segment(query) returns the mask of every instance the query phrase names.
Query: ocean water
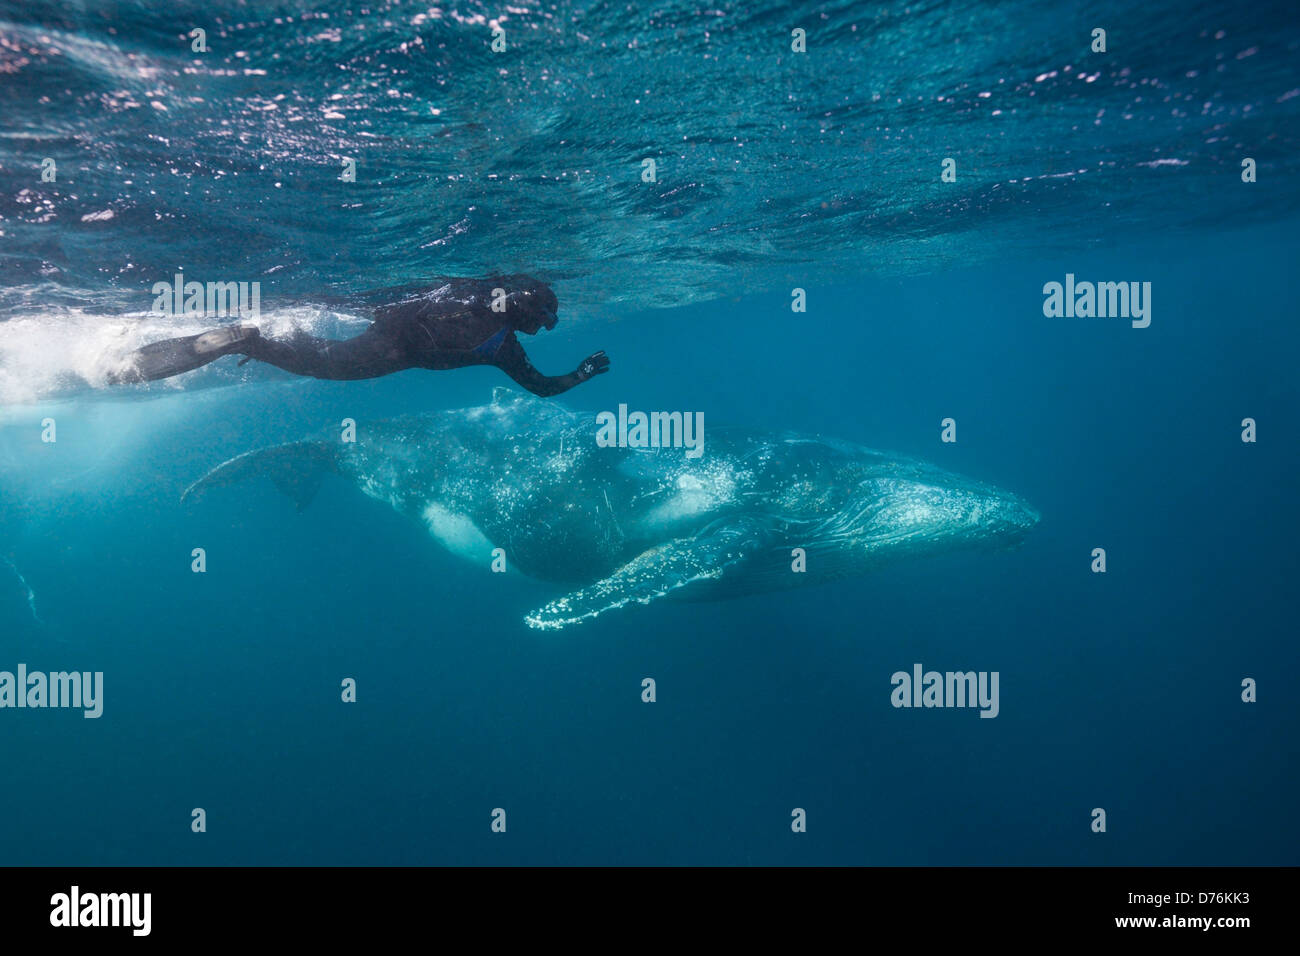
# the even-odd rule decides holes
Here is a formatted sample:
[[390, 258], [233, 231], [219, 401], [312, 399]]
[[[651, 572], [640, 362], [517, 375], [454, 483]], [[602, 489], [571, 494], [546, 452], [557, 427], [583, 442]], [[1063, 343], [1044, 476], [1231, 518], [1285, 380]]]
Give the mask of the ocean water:
[[[625, 4], [217, 3], [0, 3], [0, 669], [103, 671], [103, 714], [0, 708], [0, 862], [16, 864], [1297, 864], [1295, 588], [1300, 255], [1300, 17], [1292, 4]], [[570, 408], [700, 410], [707, 422], [824, 435], [921, 459], [1016, 492], [1042, 515], [1018, 549], [938, 556], [823, 585], [721, 602], [655, 602], [550, 633], [525, 627], [523, 615], [564, 590], [446, 554], [419, 525], [336, 479], [301, 513], [268, 482], [251, 482], [181, 505], [183, 489], [226, 458], [338, 425], [483, 404], [507, 378], [488, 367], [345, 383], [309, 381], [232, 359], [153, 386], [109, 388], [103, 377], [130, 347], [209, 326], [209, 319], [151, 314], [151, 286], [183, 269], [188, 279], [261, 282], [264, 329], [355, 335], [385, 291], [448, 276], [527, 271], [554, 284], [561, 325], [523, 343], [537, 367], [557, 374], [604, 348], [612, 371], [554, 400]], [[891, 706], [891, 674], [924, 669], [999, 672], [1000, 712]], [[1150, 323], [1044, 315], [1045, 283], [1080, 280], [1150, 282]], [[207, 54], [190, 50], [192, 27], [206, 29]], [[807, 30], [807, 53], [791, 52], [793, 28]]]

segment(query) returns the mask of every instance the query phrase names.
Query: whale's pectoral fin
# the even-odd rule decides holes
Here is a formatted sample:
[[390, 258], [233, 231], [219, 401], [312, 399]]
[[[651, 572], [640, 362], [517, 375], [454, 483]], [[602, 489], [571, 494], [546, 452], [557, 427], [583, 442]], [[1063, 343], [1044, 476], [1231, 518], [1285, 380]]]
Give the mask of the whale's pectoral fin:
[[755, 523], [741, 520], [715, 526], [701, 536], [677, 539], [645, 551], [604, 579], [549, 603], [527, 615], [524, 621], [533, 628], [557, 629], [591, 619], [602, 613], [635, 603], [646, 604], [692, 586], [706, 585], [721, 579], [727, 570], [745, 561], [763, 539], [762, 529]]
[[238, 456], [219, 465], [186, 489], [182, 496], [182, 502], [198, 496], [210, 488], [230, 485], [258, 476], [268, 476], [279, 490], [294, 501], [299, 511], [303, 510], [313, 499], [325, 474], [337, 470], [337, 448], [331, 442], [303, 441], [256, 450]]

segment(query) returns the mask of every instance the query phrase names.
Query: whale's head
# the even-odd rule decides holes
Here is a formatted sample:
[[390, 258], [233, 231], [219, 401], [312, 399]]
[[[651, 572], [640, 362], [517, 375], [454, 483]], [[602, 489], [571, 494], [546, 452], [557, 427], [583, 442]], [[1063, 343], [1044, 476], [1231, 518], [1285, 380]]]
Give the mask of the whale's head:
[[834, 529], [874, 556], [885, 558], [902, 554], [944, 551], [976, 547], [999, 549], [1017, 546], [1039, 522], [1040, 514], [1019, 496], [999, 488], [926, 466], [901, 469], [901, 474], [876, 474], [860, 479], [850, 501], [834, 522]]
[[803, 487], [821, 487], [814, 497], [800, 497], [801, 510], [815, 522], [808, 536], [827, 559], [833, 574], [853, 573], [906, 557], [973, 549], [998, 550], [1017, 547], [1038, 523], [1041, 515], [1023, 499], [1012, 492], [917, 461], [863, 449], [834, 446], [820, 451], [824, 466], [820, 482], [803, 482]]
[[770, 509], [794, 537], [804, 539], [821, 553], [825, 567], [834, 576], [860, 572], [901, 557], [979, 548], [996, 550], [1017, 547], [1037, 524], [1041, 516], [1027, 501], [1010, 491], [948, 471], [919, 460], [832, 439], [787, 437], [780, 443], [763, 446], [762, 462], [757, 483], [766, 489]]

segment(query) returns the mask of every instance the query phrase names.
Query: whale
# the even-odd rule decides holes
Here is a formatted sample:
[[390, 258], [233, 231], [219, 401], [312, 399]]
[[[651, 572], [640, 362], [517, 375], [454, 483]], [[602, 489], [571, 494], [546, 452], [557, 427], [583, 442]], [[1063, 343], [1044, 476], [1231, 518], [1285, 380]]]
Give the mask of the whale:
[[898, 561], [962, 550], [993, 551], [1016, 547], [1039, 521], [1038, 511], [1009, 491], [911, 459], [835, 439], [733, 426], [709, 426], [703, 453], [692, 457], [682, 447], [621, 447], [598, 440], [597, 414], [574, 411], [558, 403], [498, 387], [488, 405], [357, 423], [352, 440], [310, 439], [256, 449], [219, 464], [184, 491], [183, 501], [193, 501], [221, 487], [266, 478], [304, 510], [328, 475], [335, 475], [421, 524], [448, 551], [486, 567], [495, 562], [557, 587], [557, 596], [523, 618], [528, 627], [552, 631], [586, 622], [608, 612], [667, 599], [717, 600], [795, 588], [863, 574]]

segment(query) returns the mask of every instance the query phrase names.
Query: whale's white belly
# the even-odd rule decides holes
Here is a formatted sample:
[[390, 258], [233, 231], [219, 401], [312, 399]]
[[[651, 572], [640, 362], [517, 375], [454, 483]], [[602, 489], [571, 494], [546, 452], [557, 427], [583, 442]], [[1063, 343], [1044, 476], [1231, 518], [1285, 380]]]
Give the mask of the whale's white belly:
[[733, 504], [735, 500], [736, 484], [734, 477], [726, 470], [718, 474], [681, 474], [669, 488], [669, 494], [644, 515], [640, 523], [641, 530], [670, 534], [677, 530], [697, 526], [701, 520]]
[[469, 561], [486, 564], [491, 560], [492, 544], [486, 536], [468, 516], [453, 512], [433, 501], [423, 510], [422, 516], [431, 535], [452, 554]]

